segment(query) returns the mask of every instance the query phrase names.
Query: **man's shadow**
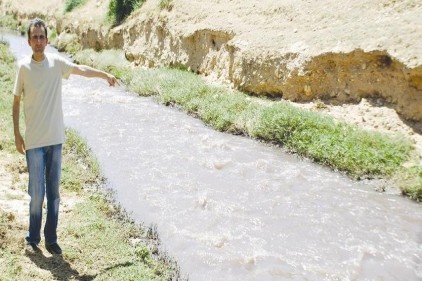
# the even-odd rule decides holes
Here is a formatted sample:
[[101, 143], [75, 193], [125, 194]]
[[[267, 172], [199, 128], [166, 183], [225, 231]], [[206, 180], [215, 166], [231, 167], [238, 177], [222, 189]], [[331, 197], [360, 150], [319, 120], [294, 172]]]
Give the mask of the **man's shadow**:
[[26, 252], [26, 256], [28, 256], [34, 264], [36, 264], [39, 268], [50, 271], [55, 278], [56, 279], [62, 281], [72, 280], [87, 281], [93, 280], [97, 275], [81, 275], [77, 270], [73, 269], [69, 263], [60, 255], [49, 256], [45, 256], [40, 249], [35, 253], [30, 253]]
[[[77, 270], [73, 269], [69, 263], [60, 255], [45, 256], [42, 251], [39, 247], [35, 253], [26, 252], [25, 254], [30, 258], [32, 262], [42, 269], [50, 271], [56, 280], [64, 281], [73, 280], [86, 281], [90, 281], [96, 278], [98, 274], [92, 275], [81, 275]], [[134, 264], [131, 262], [123, 263], [105, 268], [102, 272], [114, 269], [120, 267], [124, 267], [131, 266]]]

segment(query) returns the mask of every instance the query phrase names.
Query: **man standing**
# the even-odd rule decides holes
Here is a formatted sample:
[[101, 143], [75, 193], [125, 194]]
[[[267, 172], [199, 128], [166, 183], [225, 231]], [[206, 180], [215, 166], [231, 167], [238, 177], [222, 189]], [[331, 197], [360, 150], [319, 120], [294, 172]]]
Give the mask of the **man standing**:
[[[22, 59], [19, 64], [14, 90], [13, 113], [15, 144], [18, 152], [25, 154], [29, 175], [28, 193], [31, 197], [29, 209], [30, 210], [29, 229], [26, 239], [28, 249], [39, 251], [37, 247], [41, 240], [42, 207], [45, 195], [47, 199], [47, 215], [44, 229], [45, 247], [52, 254], [61, 254], [62, 250], [57, 242], [57, 229], [60, 197], [59, 192], [62, 146], [65, 140], [62, 106], [62, 78], [67, 79], [71, 73], [87, 77], [103, 78], [112, 86], [118, 83], [114, 76], [105, 72], [83, 65], [78, 65], [64, 59], [57, 54], [44, 53], [48, 41], [46, 24], [41, 20], [37, 18], [30, 22], [27, 32], [29, 45], [32, 49], [32, 56]], [[20, 133], [19, 124], [19, 117], [21, 96], [23, 96], [25, 123], [25, 141]]]

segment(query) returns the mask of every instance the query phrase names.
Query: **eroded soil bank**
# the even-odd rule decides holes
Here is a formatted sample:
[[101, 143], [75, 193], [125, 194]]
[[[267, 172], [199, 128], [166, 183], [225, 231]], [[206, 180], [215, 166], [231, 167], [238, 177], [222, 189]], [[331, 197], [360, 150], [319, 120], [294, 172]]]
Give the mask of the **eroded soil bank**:
[[120, 26], [112, 28], [104, 21], [109, 1], [89, 1], [83, 6], [64, 16], [62, 1], [35, 1], [28, 7], [27, 1], [7, 1], [2, 2], [2, 13], [13, 13], [24, 19], [38, 14], [48, 19], [52, 27], [56, 28], [62, 39], [76, 33], [78, 42], [85, 48], [123, 48], [127, 57], [136, 66], [178, 66], [226, 82], [243, 91], [301, 102], [319, 99], [333, 104], [358, 103], [364, 98], [382, 100], [382, 106], [387, 105], [392, 108], [405, 120], [422, 121], [422, 51], [420, 47], [422, 35], [420, 18], [421, 2], [414, 0], [399, 1], [381, 0], [372, 1], [360, 0], [347, 3], [331, 0], [320, 3], [301, 0], [228, 1], [212, 0], [206, 2], [185, 0], [173, 1], [169, 9], [159, 9], [159, 0], [148, 0]]

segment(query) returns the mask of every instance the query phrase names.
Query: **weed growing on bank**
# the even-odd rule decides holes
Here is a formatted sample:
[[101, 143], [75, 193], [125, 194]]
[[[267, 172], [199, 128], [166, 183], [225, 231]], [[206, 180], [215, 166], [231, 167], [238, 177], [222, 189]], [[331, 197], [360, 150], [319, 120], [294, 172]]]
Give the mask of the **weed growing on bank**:
[[[63, 157], [61, 191], [62, 198], [58, 234], [64, 254], [59, 257], [50, 256], [41, 245], [42, 254], [27, 254], [24, 250], [24, 236], [27, 228], [26, 219], [18, 216], [27, 216], [26, 212], [17, 213], [0, 210], [0, 280], [164, 280], [180, 280], [178, 267], [173, 260], [158, 250], [159, 241], [153, 228], [146, 228], [135, 224], [123, 210], [112, 200], [113, 195], [100, 186], [103, 182], [98, 163], [84, 140], [79, 137], [75, 131], [67, 129], [66, 134], [66, 142], [63, 148]], [[15, 191], [14, 199], [20, 198], [29, 204], [26, 194], [27, 176], [25, 179], [24, 158], [15, 151], [13, 138], [12, 103], [13, 97], [12, 93], [15, 71], [15, 60], [5, 44], [0, 44], [0, 96], [0, 157], [7, 160], [6, 167], [13, 177], [12, 186], [6, 186]], [[20, 195], [15, 194], [19, 189]]]
[[[414, 148], [409, 140], [400, 136], [393, 137], [389, 135], [365, 130], [337, 121], [333, 118], [296, 108], [283, 101], [273, 102], [263, 99], [251, 97], [238, 91], [233, 91], [221, 86], [213, 86], [206, 83], [198, 76], [187, 71], [176, 69], [158, 68], [152, 69], [130, 68], [120, 62], [120, 66], [100, 66], [102, 68], [110, 71], [132, 90], [143, 96], [155, 96], [158, 102], [167, 105], [174, 105], [201, 119], [207, 124], [220, 131], [249, 136], [256, 139], [282, 146], [290, 151], [332, 168], [346, 173], [356, 179], [380, 177], [397, 180], [396, 184], [402, 188], [403, 193], [418, 201], [422, 200], [422, 168], [416, 167], [409, 169], [404, 168], [403, 164], [414, 156]], [[94, 53], [88, 50], [82, 50], [74, 58], [81, 63], [98, 66], [92, 63], [100, 55], [102, 61], [108, 61], [103, 57], [105, 53]], [[405, 179], [406, 185], [402, 186]]]
[[65, 12], [69, 12], [76, 8], [85, 4], [87, 0], [66, 0], [65, 5], [65, 9], [64, 7]]
[[159, 7], [161, 10], [168, 9], [166, 10], [171, 10], [172, 6], [173, 5], [172, 0], [160, 0]]
[[401, 167], [401, 171], [394, 175], [394, 179], [400, 189], [407, 195], [411, 198], [419, 202], [422, 202], [422, 166], [414, 166], [409, 168]]
[[134, 11], [140, 7], [145, 1], [146, 0], [111, 0], [109, 3], [108, 11], [107, 16], [113, 25], [117, 25], [121, 23], [125, 19]]
[[[63, 154], [68, 156], [63, 159], [61, 183], [61, 187], [73, 192], [80, 192], [87, 186], [98, 186], [105, 180], [101, 175], [99, 166], [85, 142], [80, 138], [76, 131], [67, 128], [66, 133], [66, 144], [63, 148]], [[77, 168], [76, 166], [72, 163], [77, 163]], [[79, 172], [82, 168], [83, 173]]]
[[[1, 15], [0, 18], [0, 27], [3, 27], [8, 28], [12, 30], [17, 30], [18, 28], [18, 21], [15, 17], [17, 16], [11, 15]], [[1, 4], [1, 0], [0, 2]]]

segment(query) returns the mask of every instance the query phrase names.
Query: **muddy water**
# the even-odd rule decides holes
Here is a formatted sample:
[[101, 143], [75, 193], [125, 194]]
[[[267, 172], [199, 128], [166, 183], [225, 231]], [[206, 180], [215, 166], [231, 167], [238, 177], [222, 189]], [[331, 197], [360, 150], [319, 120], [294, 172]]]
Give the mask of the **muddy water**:
[[[271, 147], [246, 138], [216, 132], [178, 110], [158, 105], [150, 98], [140, 98], [122, 88], [109, 88], [104, 81], [72, 77], [64, 83], [64, 111], [66, 125], [74, 128], [84, 136], [97, 156], [111, 188], [116, 190], [117, 199], [138, 222], [156, 225], [164, 249], [177, 259], [184, 275], [189, 275], [190, 280], [422, 280], [422, 207], [396, 194], [378, 193], [364, 183], [356, 183], [339, 174]], [[13, 50], [19, 57], [28, 52], [24, 40], [8, 36]]]

